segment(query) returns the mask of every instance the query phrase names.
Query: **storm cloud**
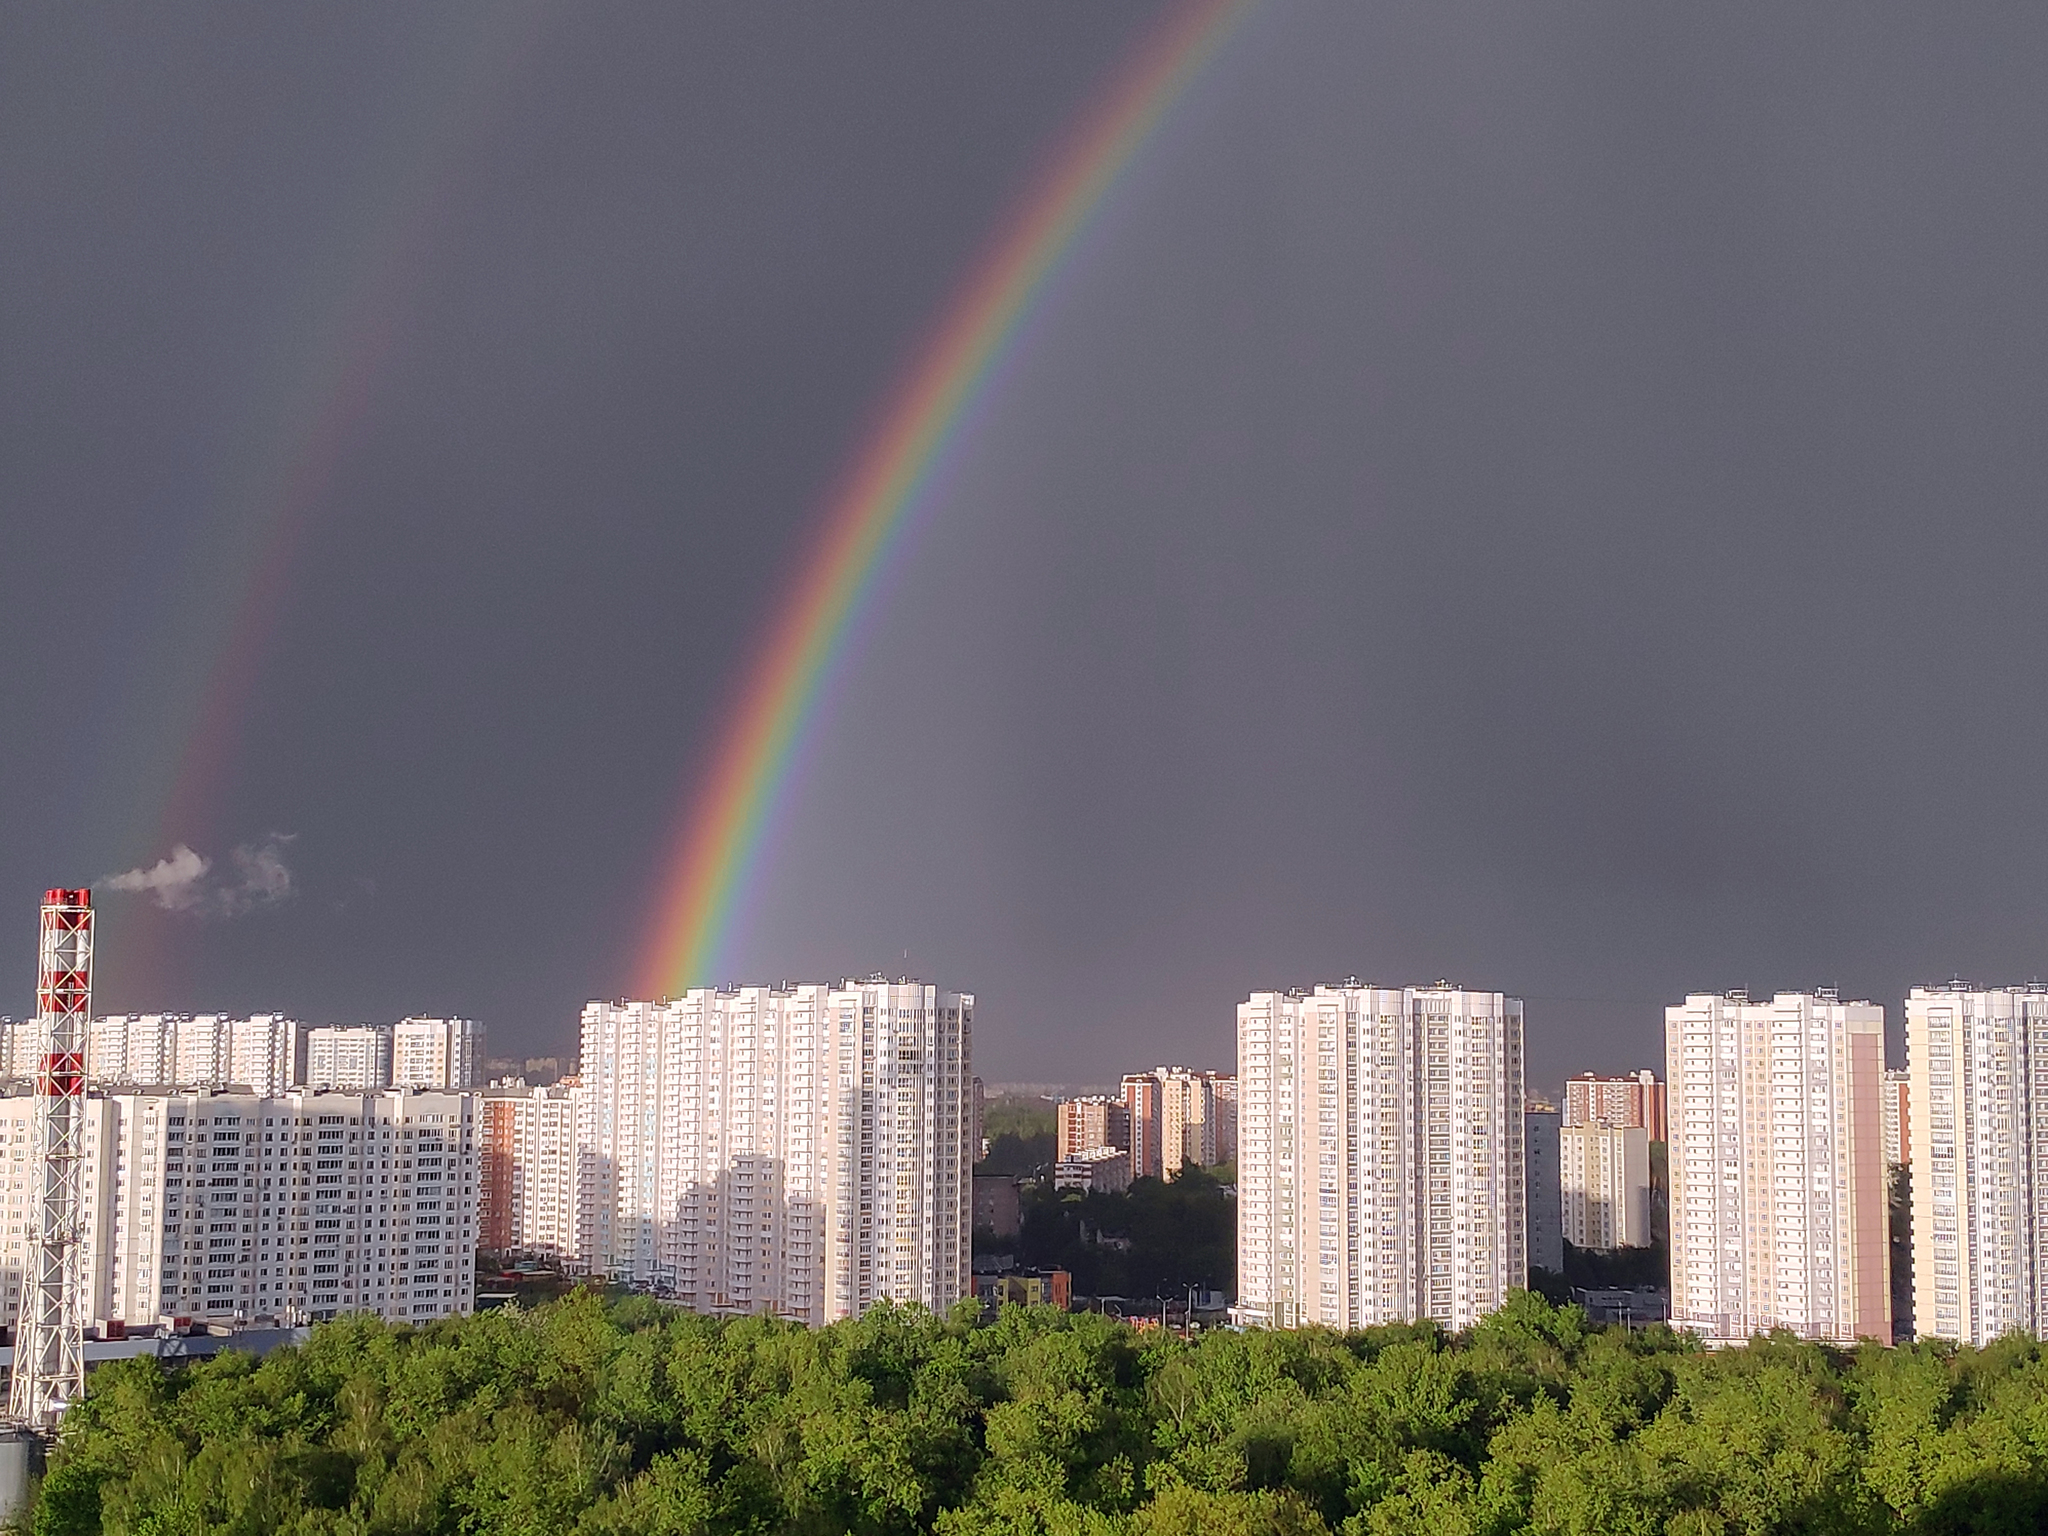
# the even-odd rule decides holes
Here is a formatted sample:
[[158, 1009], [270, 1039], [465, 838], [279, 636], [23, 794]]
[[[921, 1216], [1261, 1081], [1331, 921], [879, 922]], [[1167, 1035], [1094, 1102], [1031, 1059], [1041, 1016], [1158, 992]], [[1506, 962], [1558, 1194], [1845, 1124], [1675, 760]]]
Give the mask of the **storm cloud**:
[[[1662, 1006], [1693, 988], [1832, 985], [1888, 1004], [1926, 979], [2018, 980], [2048, 971], [2043, 800], [2048, 333], [2048, 17], [2025, 9], [1415, 4], [1260, 8], [1121, 181], [991, 390], [832, 685], [749, 901], [733, 979], [910, 970], [980, 994], [977, 1066], [991, 1078], [1090, 1081], [1161, 1060], [1229, 1061], [1233, 1003], [1253, 986], [1449, 978], [1526, 996], [1533, 1077], [1659, 1062]], [[199, 924], [141, 898], [106, 904], [97, 991], [107, 1007], [284, 1007], [310, 1017], [481, 1016], [507, 1055], [569, 1050], [578, 1006], [635, 975], [674, 826], [837, 474], [1032, 170], [1162, 10], [1072, 5], [544, 9], [515, 48], [464, 9], [47, 8], [0, 22], [0, 428], [3, 432], [0, 897], [15, 889], [23, 998], [36, 893], [121, 867], [158, 903], [203, 881], [302, 894], [255, 924]], [[165, 788], [210, 732], [210, 697], [234, 697], [219, 769], [189, 803]], [[247, 830], [278, 825], [303, 837], [272, 867]], [[250, 848], [181, 884], [200, 849]]]

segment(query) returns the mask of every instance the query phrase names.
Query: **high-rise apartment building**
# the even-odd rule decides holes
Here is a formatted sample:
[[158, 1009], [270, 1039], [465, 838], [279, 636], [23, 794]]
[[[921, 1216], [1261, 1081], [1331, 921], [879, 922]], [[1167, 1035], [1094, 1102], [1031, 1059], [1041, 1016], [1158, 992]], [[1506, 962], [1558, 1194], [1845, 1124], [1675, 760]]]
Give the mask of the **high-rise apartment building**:
[[1161, 1140], [1161, 1083], [1155, 1073], [1136, 1073], [1123, 1076], [1120, 1086], [1133, 1177], [1163, 1177], [1163, 1158]]
[[915, 1302], [941, 1312], [969, 1291], [973, 996], [875, 978], [838, 984], [696, 990], [663, 1002], [593, 1003], [584, 1011], [578, 1141], [584, 1162], [579, 1250], [591, 1268], [656, 1288], [701, 1313], [769, 1312], [816, 1323], [859, 1314], [878, 1301]]
[[306, 1061], [304, 1086], [316, 1090], [375, 1091], [392, 1085], [392, 1032], [387, 1028], [364, 1026], [319, 1026], [306, 1031]]
[[[282, 1093], [292, 1086], [302, 1025], [280, 1016], [260, 1014], [238, 1019], [214, 1014], [136, 1014], [95, 1018], [88, 1029], [87, 1072], [93, 1084], [242, 1086], [258, 1094]], [[32, 1075], [37, 1021], [0, 1021], [0, 1079]]]
[[1210, 1165], [1218, 1161], [1213, 1107], [1214, 1077], [1177, 1066], [1160, 1066], [1149, 1072], [1128, 1074], [1122, 1079], [1122, 1100], [1127, 1118], [1133, 1177], [1172, 1178], [1188, 1162]]
[[1525, 1242], [1528, 1267], [1564, 1274], [1564, 1229], [1560, 1161], [1561, 1111], [1550, 1101], [1531, 1098], [1524, 1105]]
[[552, 1085], [533, 1087], [517, 1084], [488, 1088], [482, 1093], [480, 1151], [482, 1193], [480, 1200], [481, 1246], [496, 1252], [551, 1257], [572, 1271], [584, 1268], [579, 1235], [582, 1164], [577, 1148], [580, 1079], [572, 1076]]
[[1650, 1246], [1651, 1191], [1648, 1130], [1644, 1126], [1596, 1124], [1565, 1125], [1560, 1131], [1560, 1197], [1564, 1241], [1580, 1248], [1602, 1251]]
[[[84, 1270], [93, 1318], [151, 1322], [165, 1316], [300, 1323], [360, 1310], [402, 1321], [467, 1313], [473, 1295], [476, 1191], [473, 1099], [453, 1094], [254, 1094], [156, 1089], [96, 1093], [88, 1098], [80, 1180], [85, 1211]], [[0, 1164], [5, 1231], [0, 1234], [0, 1326], [15, 1321], [39, 1184], [31, 1164]], [[0, 1148], [25, 1149], [35, 1113], [31, 1094], [0, 1096]]]
[[1912, 1181], [1913, 1319], [1916, 1334], [1981, 1345], [2012, 1330], [2048, 1332], [2048, 985], [1980, 989], [1958, 981], [1950, 986], [1911, 989], [1906, 1004], [1909, 1114], [1902, 1117]]
[[1449, 986], [1392, 989], [1349, 983], [1303, 991], [1253, 993], [1238, 1009], [1238, 1316], [1268, 1327], [1319, 1323], [1342, 1328], [1425, 1318], [1463, 1328], [1497, 1307], [1527, 1280], [1521, 1002], [1506, 996]]
[[463, 1019], [407, 1018], [392, 1027], [391, 1084], [402, 1087], [465, 1090], [479, 1085], [484, 1052], [484, 1028], [478, 1021]]
[[1909, 1077], [1909, 1069], [1887, 1069], [1884, 1076], [1883, 1135], [1887, 1165], [1897, 1166], [1906, 1163], [1911, 1145], [1910, 1135], [1911, 1123]]
[[1588, 1072], [1567, 1081], [1562, 1123], [1563, 1127], [1592, 1126], [1644, 1127], [1651, 1142], [1665, 1141], [1668, 1135], [1665, 1086], [1647, 1069], [1631, 1074], [1607, 1077]]
[[1844, 1342], [1891, 1338], [1887, 1256], [1886, 1184], [1882, 1140], [1883, 1007], [1866, 1002], [1840, 1002], [1832, 991], [1779, 994], [1767, 1002], [1738, 992], [1693, 995], [1666, 1011], [1673, 1324], [1722, 1342], [1781, 1327], [1806, 1337]]
[[1084, 1150], [1103, 1147], [1130, 1149], [1129, 1112], [1122, 1100], [1097, 1095], [1063, 1100], [1058, 1103], [1056, 1121], [1056, 1157], [1064, 1161]]
[[521, 1100], [532, 1091], [521, 1083], [512, 1087], [494, 1083], [482, 1096], [477, 1109], [478, 1176], [478, 1249], [500, 1256], [514, 1251], [517, 1228], [514, 1218], [515, 1192], [520, 1179], [516, 1156], [516, 1129]]
[[1233, 1074], [1208, 1071], [1205, 1075], [1210, 1085], [1209, 1112], [1212, 1124], [1214, 1162], [1221, 1164], [1234, 1164], [1237, 1154], [1237, 1081]]

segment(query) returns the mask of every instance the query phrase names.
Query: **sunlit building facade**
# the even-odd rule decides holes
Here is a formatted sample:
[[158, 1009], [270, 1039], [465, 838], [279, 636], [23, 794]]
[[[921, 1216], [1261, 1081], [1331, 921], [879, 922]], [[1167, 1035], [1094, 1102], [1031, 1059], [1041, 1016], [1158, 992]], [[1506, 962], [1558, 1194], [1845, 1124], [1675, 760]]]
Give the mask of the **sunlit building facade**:
[[592, 1003], [584, 1012], [579, 1110], [579, 1249], [588, 1266], [714, 1314], [764, 1312], [816, 1323], [859, 1314], [879, 1301], [918, 1303], [940, 1312], [968, 1293], [973, 1117], [971, 1054], [973, 998], [918, 983], [875, 979], [837, 984], [698, 989], [666, 1002]]
[[1450, 986], [1382, 988], [1351, 982], [1304, 991], [1254, 993], [1237, 1010], [1238, 1317], [1251, 1325], [1356, 1327], [1428, 1318], [1457, 1329], [1474, 1323], [1527, 1283], [1522, 1004], [1517, 999]]
[[1644, 1126], [1593, 1124], [1564, 1125], [1559, 1132], [1560, 1205], [1564, 1240], [1576, 1247], [1599, 1251], [1650, 1246], [1651, 1189], [1648, 1130]]
[[[477, 1194], [474, 1099], [460, 1094], [248, 1094], [230, 1091], [156, 1089], [94, 1093], [87, 1101], [80, 1182], [85, 1215], [82, 1265], [93, 1319], [148, 1323], [179, 1316], [227, 1322], [308, 1322], [360, 1311], [409, 1322], [467, 1312], [472, 1304]], [[0, 1326], [13, 1324], [34, 1227], [38, 1180], [29, 1153], [35, 1111], [31, 1093], [0, 1095], [0, 1288]]]
[[1848, 1343], [1864, 1337], [1890, 1343], [1885, 1164], [1882, 1136], [1883, 1008], [1868, 1002], [1841, 1002], [1833, 992], [1781, 993], [1766, 1001], [1736, 992], [1694, 995], [1666, 1010], [1671, 1250], [1672, 1321], [1715, 1342], [1737, 1342], [1780, 1327], [1805, 1337]]
[[2013, 1330], [2039, 1334], [2048, 1328], [2048, 985], [1981, 989], [1961, 983], [1911, 990], [1906, 1003], [1909, 1111], [1902, 1117], [1912, 1180], [1913, 1318], [1916, 1334], [1981, 1345]]
[[465, 1090], [479, 1086], [484, 1053], [484, 1026], [476, 1020], [454, 1018], [415, 1018], [404, 1019], [391, 1028], [391, 1084], [402, 1087]]

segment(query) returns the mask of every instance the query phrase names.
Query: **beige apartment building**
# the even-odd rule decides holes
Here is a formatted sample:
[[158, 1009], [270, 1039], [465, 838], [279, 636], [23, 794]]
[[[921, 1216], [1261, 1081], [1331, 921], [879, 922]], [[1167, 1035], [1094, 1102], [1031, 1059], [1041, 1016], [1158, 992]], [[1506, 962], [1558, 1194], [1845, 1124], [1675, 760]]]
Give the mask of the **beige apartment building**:
[[1882, 1134], [1883, 1007], [1867, 1002], [1843, 1002], [1824, 989], [1752, 1001], [1745, 991], [1694, 995], [1666, 1010], [1673, 1323], [1717, 1342], [1738, 1342], [1779, 1327], [1810, 1338], [1848, 1343], [1863, 1338], [1890, 1341], [1885, 1162]]
[[1566, 1124], [1559, 1129], [1559, 1185], [1564, 1240], [1579, 1248], [1602, 1251], [1650, 1246], [1651, 1189], [1648, 1129], [1642, 1125]]

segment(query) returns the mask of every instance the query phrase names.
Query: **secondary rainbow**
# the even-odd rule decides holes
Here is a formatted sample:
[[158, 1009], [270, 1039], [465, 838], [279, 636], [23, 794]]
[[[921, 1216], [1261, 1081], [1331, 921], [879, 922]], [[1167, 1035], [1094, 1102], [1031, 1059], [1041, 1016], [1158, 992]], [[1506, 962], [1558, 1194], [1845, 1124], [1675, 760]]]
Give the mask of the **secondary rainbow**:
[[744, 680], [701, 784], [690, 799], [663, 873], [640, 980], [643, 995], [658, 996], [713, 982], [818, 705], [859, 615], [948, 449], [1065, 260], [1121, 175], [1250, 7], [1250, 0], [1200, 0], [1175, 11], [1139, 48], [1002, 226], [998, 237], [958, 291], [826, 509], [820, 531]]

